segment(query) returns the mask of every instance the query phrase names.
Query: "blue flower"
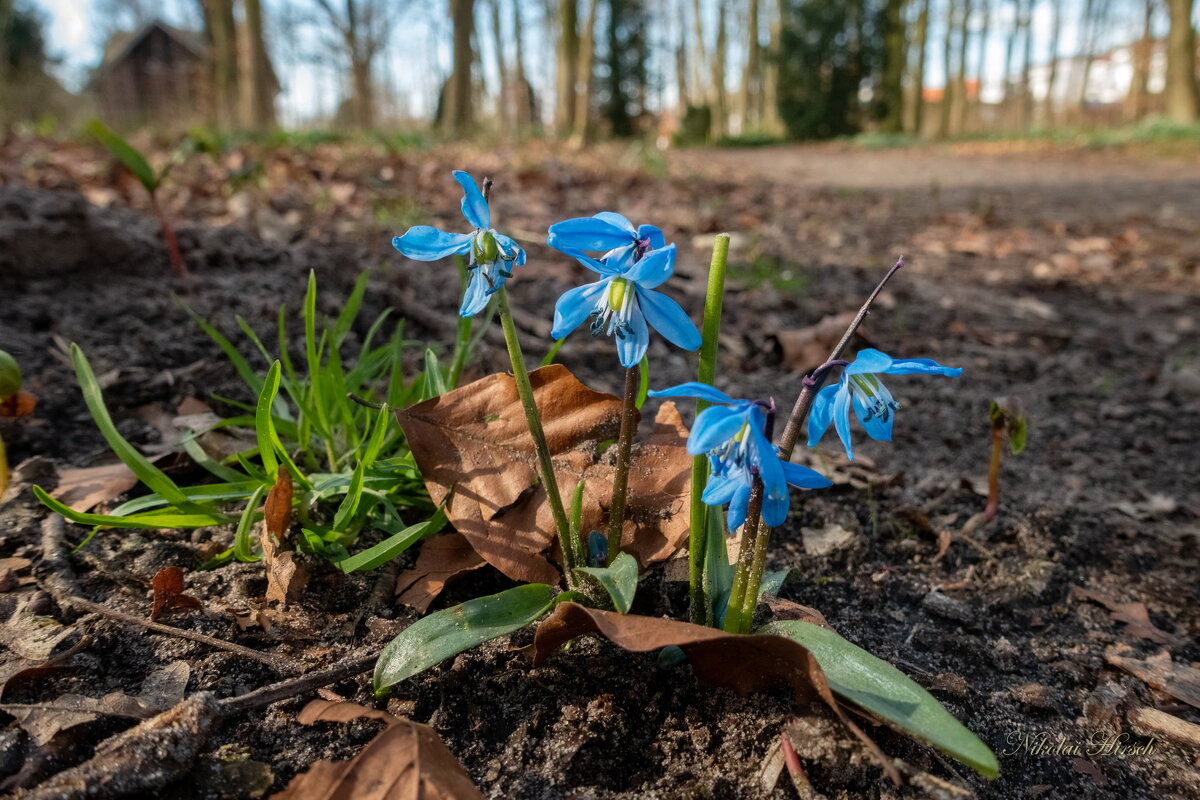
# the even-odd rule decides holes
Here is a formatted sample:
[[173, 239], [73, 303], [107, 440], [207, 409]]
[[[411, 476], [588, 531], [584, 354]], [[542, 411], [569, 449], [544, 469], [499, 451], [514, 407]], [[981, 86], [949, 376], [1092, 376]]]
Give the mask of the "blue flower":
[[866, 349], [858, 353], [854, 361], [846, 366], [838, 383], [821, 389], [815, 401], [808, 422], [809, 446], [817, 445], [832, 421], [849, 457], [854, 458], [849, 422], [851, 407], [870, 437], [882, 441], [891, 441], [892, 435], [893, 411], [901, 407], [877, 376], [881, 374], [910, 374], [915, 373], [958, 377], [963, 371], [959, 368], [944, 367], [929, 359], [894, 359], [875, 349]]
[[487, 201], [470, 175], [463, 171], [454, 171], [453, 176], [463, 188], [464, 194], [461, 205], [464, 216], [475, 229], [470, 233], [446, 233], [430, 226], [421, 225], [410, 227], [406, 233], [393, 239], [393, 246], [408, 258], [424, 261], [434, 261], [453, 255], [468, 255], [469, 284], [464, 294], [460, 315], [464, 317], [473, 316], [486, 307], [491, 295], [501, 288], [507, 279], [512, 276], [511, 267], [525, 265], [526, 253], [513, 239], [498, 233], [490, 227], [490, 211]]
[[[603, 212], [592, 217], [565, 220], [550, 227], [547, 244], [575, 258], [588, 268], [602, 275], [601, 280], [568, 291], [557, 301], [552, 336], [560, 340], [590, 317], [592, 336], [615, 335], [621, 364], [627, 368], [635, 366], [645, 355], [649, 339], [649, 324], [673, 343], [686, 350], [697, 350], [701, 343], [700, 333], [678, 304], [668, 296], [652, 290], [667, 280], [673, 272], [676, 252], [674, 244], [666, 245], [662, 232], [654, 226], [645, 225], [635, 228], [629, 220], [617, 213]], [[588, 255], [587, 251], [604, 252], [598, 259]]]
[[789, 484], [802, 488], [815, 489], [829, 487], [831, 482], [813, 470], [780, 459], [776, 448], [767, 437], [765, 431], [767, 416], [764, 404], [748, 400], [734, 400], [713, 387], [695, 382], [688, 382], [665, 390], [648, 392], [653, 397], [691, 397], [717, 404], [704, 410], [696, 419], [688, 439], [687, 450], [692, 455], [708, 455], [711, 472], [701, 501], [710, 506], [729, 503], [728, 526], [731, 531], [741, 526], [745, 520], [754, 477], [759, 476], [763, 480], [764, 492], [761, 518], [768, 526], [775, 527], [785, 522], [789, 507]]

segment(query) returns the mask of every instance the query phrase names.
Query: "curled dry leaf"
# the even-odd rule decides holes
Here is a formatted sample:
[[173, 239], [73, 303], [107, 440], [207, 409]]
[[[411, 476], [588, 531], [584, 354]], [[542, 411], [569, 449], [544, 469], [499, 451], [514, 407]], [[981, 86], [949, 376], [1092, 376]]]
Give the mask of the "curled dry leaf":
[[[396, 413], [434, 502], [440, 505], [452, 489], [456, 490], [447, 512], [450, 520], [481, 557], [514, 580], [557, 584], [558, 572], [544, 554], [554, 537], [554, 523], [545, 492], [538, 482], [536, 455], [514, 382], [508, 374], [496, 374]], [[619, 430], [621, 402], [617, 397], [588, 389], [563, 366], [555, 365], [535, 370], [530, 377], [553, 459], [561, 492], [585, 480], [582, 531], [602, 527], [615, 468], [601, 457], [600, 444], [615, 437]], [[629, 486], [629, 504], [623, 542], [643, 563], [669, 556], [687, 535], [686, 509], [690, 460], [685, 451], [686, 430], [673, 405], [664, 403], [652, 432], [634, 453]]]
[[459, 532], [436, 536], [423, 544], [415, 566], [401, 574], [397, 579], [396, 592], [398, 601], [423, 613], [451, 580], [465, 573], [482, 567], [486, 563]]
[[280, 603], [296, 601], [308, 583], [308, 573], [295, 559], [295, 555], [287, 543], [293, 496], [293, 485], [291, 476], [286, 469], [280, 468], [277, 474], [276, 482], [268, 494], [264, 507], [264, 519], [261, 539], [263, 558], [267, 573], [266, 599]]
[[93, 467], [65, 469], [58, 472], [58, 485], [50, 495], [59, 500], [75, 511], [86, 512], [103, 503], [113, 500], [136, 486], [139, 480], [131, 469], [121, 462]]
[[201, 607], [200, 601], [193, 597], [184, 594], [183, 569], [174, 566], [164, 568], [158, 571], [152, 579], [153, 599], [151, 620], [156, 621], [169, 612], [176, 609], [197, 609]]
[[293, 496], [294, 492], [292, 477], [286, 469], [280, 468], [277, 474], [276, 482], [268, 494], [264, 506], [264, 527], [267, 532], [273, 534], [281, 541], [286, 540], [291, 519]]
[[791, 639], [773, 635], [741, 635], [671, 619], [622, 614], [589, 608], [573, 602], [563, 602], [539, 625], [535, 635], [534, 664], [538, 666], [563, 644], [581, 635], [595, 632], [630, 652], [645, 652], [675, 645], [685, 652], [697, 678], [706, 683], [745, 694], [780, 686], [790, 686], [799, 698], [820, 698], [864, 744], [891, 779], [898, 784], [900, 776], [872, 740], [845, 715], [835, 700], [821, 667], [807, 649]]
[[483, 800], [483, 796], [473, 784], [460, 763], [431, 728], [425, 725], [349, 702], [313, 700], [299, 714], [298, 721], [305, 725], [321, 721], [344, 723], [363, 718], [377, 719], [387, 723], [387, 727], [350, 760], [342, 762], [318, 761], [306, 772], [296, 777], [285, 790], [272, 796], [272, 800]]
[[1078, 596], [1105, 606], [1111, 612], [1113, 620], [1123, 623], [1127, 626], [1126, 630], [1133, 636], [1163, 645], [1171, 645], [1177, 641], [1177, 637], [1156, 627], [1149, 618], [1146, 606], [1139, 602], [1121, 603], [1095, 591], [1075, 586], [1073, 591]]

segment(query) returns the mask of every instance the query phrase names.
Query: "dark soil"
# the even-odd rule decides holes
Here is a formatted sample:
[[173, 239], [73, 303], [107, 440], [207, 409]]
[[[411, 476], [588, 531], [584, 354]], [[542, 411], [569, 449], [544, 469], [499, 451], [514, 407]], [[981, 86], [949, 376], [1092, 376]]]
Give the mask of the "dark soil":
[[[172, 298], [173, 292], [235, 339], [237, 314], [261, 332], [272, 331], [279, 303], [298, 310], [308, 270], [316, 270], [323, 313], [335, 313], [361, 268], [373, 269], [362, 322], [389, 306], [408, 319], [409, 337], [449, 343], [457, 301], [449, 264], [407, 264], [386, 246], [394, 229], [371, 208], [429, 208], [434, 222], [456, 225], [457, 201], [445, 171], [461, 164], [496, 176], [499, 223], [529, 244], [530, 263], [510, 285], [531, 358], [545, 352], [552, 304], [582, 273], [540, 245], [536, 234], [558, 218], [610, 208], [662, 225], [684, 250], [669, 291], [698, 317], [709, 236], [724, 227], [737, 232], [720, 385], [741, 396], [772, 395], [789, 407], [812, 358], [790, 347], [788, 334], [857, 307], [896, 254], [910, 258], [855, 343], [965, 368], [961, 379], [898, 377], [888, 383], [902, 404], [892, 444], [857, 440], [858, 466], [850, 472], [831, 439], [803, 459], [838, 478], [832, 490], [794, 495], [793, 515], [776, 533], [770, 568], [796, 568], [781, 596], [819, 609], [842, 635], [909, 673], [997, 752], [1003, 774], [991, 781], [881, 725], [870, 732], [912, 779], [895, 789], [857, 742], [818, 706], [796, 705], [784, 690], [743, 698], [698, 684], [690, 673], [588, 638], [535, 669], [528, 661], [529, 630], [482, 646], [397, 687], [386, 708], [434, 726], [486, 795], [493, 798], [794, 797], [787, 779], [763, 788], [758, 774], [787, 725], [814, 790], [828, 797], [958, 797], [930, 775], [987, 798], [1192, 798], [1200, 796], [1198, 749], [1129, 725], [1129, 712], [1147, 705], [1199, 724], [1200, 713], [1105, 663], [1105, 649], [1124, 642], [1142, 659], [1163, 647], [1135, 637], [1102, 606], [1073, 596], [1072, 587], [1087, 587], [1116, 601], [1144, 603], [1178, 664], [1200, 662], [1196, 475], [1200, 468], [1200, 239], [1200, 180], [1192, 167], [1143, 169], [1118, 160], [1109, 180], [1072, 183], [1019, 182], [1038, 171], [1026, 161], [985, 173], [985, 182], [841, 189], [796, 179], [815, 158], [854, 169], [854, 154], [789, 149], [671, 159], [662, 178], [539, 154], [374, 156], [346, 175], [343, 162], [285, 197], [251, 194], [253, 214], [220, 195], [171, 197], [194, 282], [187, 288], [171, 277], [154, 221], [136, 212], [91, 205], [97, 186], [67, 168], [7, 174], [0, 192], [0, 345], [18, 358], [40, 403], [33, 418], [0, 424], [12, 464], [44, 457], [35, 482], [53, 483], [54, 467], [92, 465], [108, 456], [79, 396], [63, 344], [78, 341], [105, 382], [105, 399], [121, 431], [139, 446], [159, 442], [146, 409], [172, 410], [186, 397], [248, 399], [232, 368]], [[319, 571], [303, 601], [278, 612], [272, 631], [237, 626], [233, 612], [259, 603], [266, 581], [255, 564], [195, 571], [230, 529], [195, 532], [105, 531], [71, 560], [91, 600], [147, 616], [150, 578], [163, 566], [180, 565], [204, 610], [173, 615], [171, 624], [301, 660], [316, 669], [383, 645], [416, 615], [387, 601], [394, 571], [349, 576]], [[4, 689], [5, 703], [50, 703], [65, 694], [137, 693], [151, 671], [181, 659], [191, 667], [187, 690], [234, 696], [279, 679], [266, 665], [193, 643], [59, 610], [29, 584], [0, 597], [6, 615], [26, 600], [88, 638], [64, 669]], [[315, 760], [350, 758], [379, 730], [378, 723], [298, 725], [294, 718], [311, 694], [224, 723], [210, 740], [193, 774], [161, 795], [172, 798], [244, 797], [278, 790]], [[39, 748], [14, 722], [0, 732], [0, 774], [26, 788], [88, 755], [96, 742], [130, 722], [102, 717]], [[994, 522], [964, 534], [964, 524], [984, 506], [990, 399], [1020, 395], [1030, 414], [1030, 449], [1005, 463], [1001, 513]], [[0, 555], [39, 559], [41, 508], [26, 488], [0, 503]], [[1157, 737], [1151, 754], [1073, 756], [1020, 753], [1017, 741], [1042, 733], [1074, 743], [1102, 734]], [[592, 387], [615, 392], [621, 379], [607, 342], [571, 339], [559, 359]], [[685, 616], [686, 588], [655, 570], [642, 577], [636, 612]], [[656, 341], [650, 352], [655, 386], [689, 379], [693, 358]], [[801, 531], [832, 525], [854, 532], [850, 545], [826, 556], [806, 555]], [[499, 574], [483, 569], [455, 584], [436, 608], [508, 586]], [[467, 379], [506, 368], [498, 331], [486, 341]], [[355, 199], [329, 211], [315, 204], [312, 193], [350, 181]], [[372, 705], [368, 675], [331, 687], [346, 698]], [[940, 530], [956, 534], [943, 558], [936, 558]], [[1057, 154], [1056, 169], [1069, 176], [1072, 154]], [[182, 481], [189, 466], [165, 461]]]

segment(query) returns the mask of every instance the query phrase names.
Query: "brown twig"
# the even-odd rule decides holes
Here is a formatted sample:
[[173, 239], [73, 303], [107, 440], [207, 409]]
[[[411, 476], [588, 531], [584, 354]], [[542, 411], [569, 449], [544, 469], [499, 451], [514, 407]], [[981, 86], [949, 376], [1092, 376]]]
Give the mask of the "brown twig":
[[259, 651], [197, 632], [174, 627], [115, 610], [85, 598], [68, 560], [64, 540], [64, 525], [61, 517], [53, 514], [42, 522], [42, 585], [60, 606], [87, 611], [121, 622], [163, 634], [187, 639], [264, 663], [281, 674], [300, 673], [306, 668], [303, 663], [289, 658]]

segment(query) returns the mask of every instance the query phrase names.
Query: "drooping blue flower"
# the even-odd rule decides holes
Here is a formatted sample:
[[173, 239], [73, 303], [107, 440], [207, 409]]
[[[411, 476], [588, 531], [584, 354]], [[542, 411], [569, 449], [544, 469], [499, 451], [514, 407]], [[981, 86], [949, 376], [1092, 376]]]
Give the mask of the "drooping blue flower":
[[474, 229], [471, 233], [447, 233], [427, 225], [412, 226], [404, 235], [393, 238], [393, 246], [404, 255], [415, 260], [434, 261], [453, 255], [468, 255], [469, 280], [459, 314], [464, 317], [473, 316], [486, 307], [490, 298], [512, 275], [511, 267], [525, 265], [527, 253], [510, 237], [497, 233], [490, 225], [490, 211], [487, 201], [470, 175], [463, 171], [453, 171], [453, 177], [463, 187], [462, 212]]
[[770, 527], [783, 524], [789, 509], [789, 484], [806, 489], [817, 489], [831, 486], [830, 481], [811, 469], [782, 460], [765, 433], [767, 414], [765, 404], [743, 399], [735, 400], [710, 386], [696, 382], [688, 382], [668, 389], [648, 392], [653, 397], [691, 397], [717, 404], [705, 409], [697, 418], [689, 435], [687, 450], [692, 455], [708, 455], [711, 472], [701, 501], [710, 506], [729, 503], [728, 526], [731, 531], [744, 524], [755, 474], [763, 480], [764, 491], [761, 520]]
[[867, 349], [859, 352], [852, 363], [845, 367], [838, 383], [822, 388], [814, 402], [808, 422], [809, 446], [817, 445], [832, 421], [849, 458], [854, 459], [849, 420], [851, 409], [871, 438], [882, 441], [891, 441], [894, 411], [901, 406], [878, 378], [880, 374], [925, 374], [958, 377], [962, 372], [961, 368], [944, 367], [929, 359], [895, 359], [875, 349]]
[[[653, 327], [673, 343], [686, 350], [697, 350], [701, 343], [700, 333], [679, 305], [672, 298], [653, 290], [667, 280], [673, 272], [676, 252], [674, 244], [666, 245], [661, 229], [648, 225], [637, 227], [619, 213], [603, 212], [592, 217], [565, 220], [550, 227], [547, 244], [575, 258], [586, 267], [602, 275], [601, 280], [567, 291], [557, 301], [552, 336], [560, 340], [590, 317], [592, 336], [615, 335], [621, 364], [627, 368], [635, 366], [645, 354], [649, 340], [649, 327]], [[589, 255], [588, 251], [604, 253], [598, 258]]]

